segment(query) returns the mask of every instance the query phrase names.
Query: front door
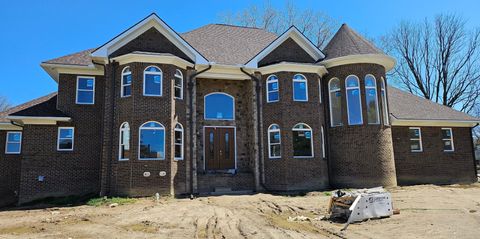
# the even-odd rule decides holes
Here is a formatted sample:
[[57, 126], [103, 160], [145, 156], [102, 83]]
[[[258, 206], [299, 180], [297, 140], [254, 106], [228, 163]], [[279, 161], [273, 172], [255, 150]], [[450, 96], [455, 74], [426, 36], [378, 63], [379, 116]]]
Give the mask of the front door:
[[205, 170], [224, 170], [235, 169], [235, 129], [228, 127], [205, 127], [204, 143], [205, 161]]

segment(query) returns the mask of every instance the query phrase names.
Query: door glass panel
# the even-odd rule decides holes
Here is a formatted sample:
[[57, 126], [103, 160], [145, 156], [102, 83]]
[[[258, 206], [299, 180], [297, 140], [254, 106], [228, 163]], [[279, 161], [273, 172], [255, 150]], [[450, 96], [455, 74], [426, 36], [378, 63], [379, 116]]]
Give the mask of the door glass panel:
[[228, 159], [230, 155], [230, 149], [229, 145], [230, 147], [229, 140], [229, 134], [227, 131], [225, 134], [225, 158]]
[[214, 133], [212, 132], [210, 132], [209, 137], [209, 150], [210, 158], [213, 159], [214, 153], [214, 148], [213, 150], [214, 144]]

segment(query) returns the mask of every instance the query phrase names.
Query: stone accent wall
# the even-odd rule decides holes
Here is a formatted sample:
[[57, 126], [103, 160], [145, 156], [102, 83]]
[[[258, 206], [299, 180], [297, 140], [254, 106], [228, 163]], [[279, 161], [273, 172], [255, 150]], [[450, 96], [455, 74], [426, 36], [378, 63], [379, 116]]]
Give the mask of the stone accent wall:
[[301, 47], [291, 38], [288, 38], [274, 50], [271, 52], [260, 61], [258, 65], [261, 67], [262, 66], [278, 63], [283, 61], [287, 62], [310, 63], [315, 63], [315, 60]]
[[[392, 186], [397, 185], [390, 126], [384, 126], [381, 112], [382, 106], [380, 94], [380, 78], [385, 76], [385, 70], [381, 65], [365, 64], [356, 64], [352, 65], [346, 65], [329, 68], [328, 73], [324, 78], [323, 85], [327, 107], [329, 103], [328, 86], [329, 80], [335, 77], [339, 79], [341, 84], [343, 126], [335, 127], [330, 127], [330, 115], [326, 117], [328, 122], [329, 146], [329, 162], [331, 186], [336, 187], [363, 187], [386, 186]], [[345, 78], [351, 74], [356, 75], [360, 81], [361, 97], [363, 120], [363, 125], [348, 126], [346, 94], [345, 89]], [[364, 77], [368, 74], [372, 74], [377, 79], [377, 92], [379, 104], [380, 116], [380, 125], [368, 125], [364, 83]]]
[[421, 184], [442, 184], [465, 183], [471, 183], [477, 180], [476, 173], [474, 165], [472, 140], [470, 128], [452, 128], [454, 143], [454, 152], [444, 152], [441, 131], [441, 127], [421, 127], [421, 134], [422, 138], [423, 152], [411, 152], [410, 145], [409, 127], [392, 127], [393, 143], [398, 182], [402, 185]]
[[18, 201], [18, 194], [20, 182], [21, 164], [22, 156], [18, 154], [5, 154], [6, 139], [7, 131], [0, 130], [0, 196], [0, 207], [12, 204]]

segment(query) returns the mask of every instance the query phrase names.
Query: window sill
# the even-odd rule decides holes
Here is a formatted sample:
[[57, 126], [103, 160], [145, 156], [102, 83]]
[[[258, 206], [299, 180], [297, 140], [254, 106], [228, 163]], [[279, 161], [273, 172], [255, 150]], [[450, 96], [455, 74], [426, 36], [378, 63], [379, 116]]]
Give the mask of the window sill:
[[161, 97], [164, 95], [155, 95], [143, 94], [143, 96], [148, 97]]
[[163, 161], [166, 159], [164, 158], [140, 158], [137, 160], [146, 161]]
[[314, 159], [314, 156], [295, 156], [292, 158], [297, 159]]
[[421, 150], [417, 151], [409, 151], [412, 153], [422, 153], [423, 151], [424, 150]]
[[281, 157], [269, 157], [270, 160], [277, 160], [281, 159]]
[[22, 153], [20, 152], [5, 152], [6, 155], [19, 155]]
[[127, 159], [118, 159], [118, 161], [129, 161], [128, 157]]
[[185, 159], [181, 158], [174, 158], [174, 161], [183, 161]]

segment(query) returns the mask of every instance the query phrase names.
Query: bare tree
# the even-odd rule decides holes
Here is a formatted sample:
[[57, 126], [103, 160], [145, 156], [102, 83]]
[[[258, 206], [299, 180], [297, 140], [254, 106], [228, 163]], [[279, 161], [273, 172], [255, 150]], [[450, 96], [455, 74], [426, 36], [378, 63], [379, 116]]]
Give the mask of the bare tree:
[[269, 1], [265, 1], [262, 6], [254, 5], [235, 13], [227, 12], [220, 14], [220, 20], [226, 24], [234, 24], [247, 27], [254, 27], [263, 29], [277, 34], [281, 34], [291, 26], [294, 25], [315, 44], [319, 47], [324, 47], [328, 39], [332, 36], [333, 32], [338, 26], [337, 22], [332, 18], [320, 11], [314, 11], [310, 9], [301, 10], [296, 7], [293, 2], [287, 1], [283, 9], [276, 9], [271, 5]]
[[0, 112], [2, 112], [10, 108], [10, 104], [8, 102], [7, 98], [2, 96], [0, 96]]
[[474, 114], [480, 99], [480, 29], [470, 31], [466, 29], [466, 20], [456, 15], [448, 15], [442, 14], [436, 16], [432, 23], [427, 19], [423, 22], [402, 22], [390, 32], [387, 36], [382, 38], [382, 44], [387, 52], [396, 58], [398, 62], [391, 74], [392, 78], [399, 82], [402, 88], [425, 98], [462, 111]]

